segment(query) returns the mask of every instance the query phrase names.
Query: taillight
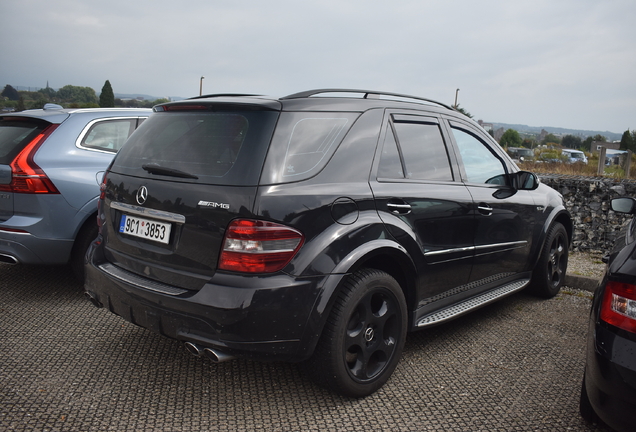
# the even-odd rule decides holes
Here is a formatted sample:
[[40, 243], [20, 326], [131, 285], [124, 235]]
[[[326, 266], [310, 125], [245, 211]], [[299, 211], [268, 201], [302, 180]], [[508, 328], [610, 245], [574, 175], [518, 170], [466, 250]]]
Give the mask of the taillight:
[[606, 286], [602, 303], [600, 316], [603, 321], [622, 329], [636, 333], [636, 285], [610, 281]]
[[281, 270], [288, 264], [298, 251], [304, 242], [304, 236], [298, 231], [286, 226], [270, 222], [255, 220], [239, 219], [231, 222], [225, 234], [223, 248], [220, 258], [218, 268], [224, 270], [252, 273], [269, 273]]
[[51, 125], [46, 128], [30, 142], [21, 151], [10, 164], [12, 171], [12, 180], [10, 184], [0, 186], [0, 190], [17, 193], [38, 194], [59, 194], [58, 190], [44, 172], [34, 161], [34, 155], [45, 140], [59, 125]]

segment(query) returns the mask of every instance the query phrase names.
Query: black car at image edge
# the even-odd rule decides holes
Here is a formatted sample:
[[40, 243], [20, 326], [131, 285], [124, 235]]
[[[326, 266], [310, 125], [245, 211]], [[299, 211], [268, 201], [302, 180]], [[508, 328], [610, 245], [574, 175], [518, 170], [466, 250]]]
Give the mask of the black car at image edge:
[[217, 362], [240, 356], [256, 359], [300, 362], [316, 382], [345, 396], [360, 397], [373, 393], [387, 381], [397, 365], [408, 332], [442, 323], [528, 287], [539, 296], [550, 298], [557, 294], [565, 277], [572, 224], [561, 195], [539, 181], [533, 173], [523, 172], [478, 124], [442, 103], [410, 96], [369, 91], [328, 89], [303, 92], [277, 99], [250, 95], [211, 95], [156, 106], [150, 118], [134, 133], [107, 170], [102, 184], [98, 220], [101, 232], [87, 254], [85, 292], [90, 300], [127, 320], [155, 332], [184, 342], [189, 351]]
[[[595, 293], [590, 315], [588, 332], [586, 364], [580, 399], [580, 412], [585, 419], [591, 422], [601, 421], [618, 431], [636, 431], [636, 222], [633, 218], [616, 242], [612, 251], [607, 259], [608, 265], [604, 276]], [[630, 197], [622, 197], [611, 200], [612, 210], [619, 213], [636, 214], [636, 200]]]

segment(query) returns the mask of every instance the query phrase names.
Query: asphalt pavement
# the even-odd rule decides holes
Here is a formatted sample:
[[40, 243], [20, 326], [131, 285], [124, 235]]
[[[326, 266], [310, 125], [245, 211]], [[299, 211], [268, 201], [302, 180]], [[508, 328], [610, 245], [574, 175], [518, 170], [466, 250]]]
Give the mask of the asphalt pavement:
[[588, 424], [578, 415], [578, 402], [583, 371], [586, 325], [592, 293], [567, 287], [554, 299], [542, 300], [521, 292], [449, 323], [410, 334], [400, 363], [390, 381], [378, 392], [362, 400], [337, 396], [311, 383], [296, 364], [262, 363], [241, 359], [219, 364], [191, 356], [182, 344], [151, 333], [88, 303], [68, 267], [1, 266], [0, 271], [0, 431], [427, 431], [606, 431], [603, 427]]

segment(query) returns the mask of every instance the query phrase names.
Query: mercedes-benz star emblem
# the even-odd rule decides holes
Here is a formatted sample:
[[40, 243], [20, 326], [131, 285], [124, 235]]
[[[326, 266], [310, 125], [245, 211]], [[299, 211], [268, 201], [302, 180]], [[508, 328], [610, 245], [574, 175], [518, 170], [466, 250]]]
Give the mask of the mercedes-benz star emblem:
[[141, 186], [137, 192], [136, 196], [136, 200], [139, 205], [143, 205], [145, 202], [148, 196], [148, 191], [146, 187], [145, 186]]

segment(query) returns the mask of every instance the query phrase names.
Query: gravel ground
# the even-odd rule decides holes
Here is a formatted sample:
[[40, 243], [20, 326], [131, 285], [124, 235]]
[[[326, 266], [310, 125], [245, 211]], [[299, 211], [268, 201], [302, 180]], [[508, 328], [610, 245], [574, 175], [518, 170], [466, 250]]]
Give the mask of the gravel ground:
[[600, 280], [604, 273], [606, 264], [602, 262], [603, 253], [599, 251], [592, 251], [590, 252], [570, 252], [568, 260], [568, 266], [567, 273], [572, 275], [590, 277]]
[[[554, 298], [546, 301], [521, 292], [451, 322], [410, 334], [397, 370], [386, 386], [367, 398], [356, 400], [337, 396], [310, 382], [295, 364], [260, 363], [242, 359], [216, 365], [188, 354], [182, 344], [135, 326], [102, 309], [96, 309], [82, 296], [82, 288], [66, 268], [0, 266], [0, 431], [238, 431], [384, 431], [465, 431], [472, 432], [547, 431], [606, 432], [603, 426], [585, 423], [578, 414], [578, 402], [585, 358], [584, 351], [592, 293], [570, 285]], [[592, 254], [573, 254], [571, 270], [581, 272], [602, 266]]]

